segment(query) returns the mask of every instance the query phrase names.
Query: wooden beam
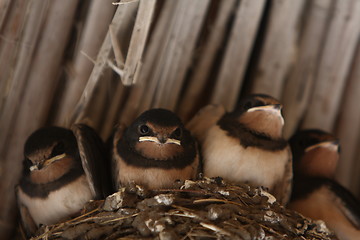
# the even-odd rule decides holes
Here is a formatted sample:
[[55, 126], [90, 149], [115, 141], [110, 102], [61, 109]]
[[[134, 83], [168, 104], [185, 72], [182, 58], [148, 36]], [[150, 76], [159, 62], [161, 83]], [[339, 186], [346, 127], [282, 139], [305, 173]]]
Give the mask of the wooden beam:
[[140, 2], [135, 24], [132, 34], [130, 43], [128, 51], [125, 62], [124, 71], [124, 75], [122, 81], [125, 86], [132, 85], [136, 79], [133, 78], [137, 75], [136, 72], [140, 70], [143, 53], [147, 39], [149, 33], [156, 4], [156, 0], [142, 0]]
[[27, 10], [33, 14], [27, 15], [27, 18], [21, 20], [17, 19], [8, 20], [10, 25], [12, 21], [26, 22], [25, 26], [21, 26], [20, 33], [22, 36], [19, 35], [18, 43], [15, 42], [11, 43], [15, 46], [9, 46], [5, 43], [4, 46], [9, 48], [9, 50], [13, 50], [13, 56], [16, 62], [8, 61], [7, 63], [5, 58], [4, 60], [3, 67], [7, 67], [8, 69], [12, 69], [13, 73], [11, 73], [12, 77], [1, 75], [5, 73], [0, 71], [0, 78], [3, 79], [2, 83], [6, 83], [9, 85], [3, 90], [7, 90], [4, 96], [4, 103], [0, 117], [0, 132], [2, 133], [0, 136], [0, 152], [7, 148], [5, 143], [11, 134], [14, 124], [14, 119], [16, 118], [16, 114], [20, 111], [21, 101], [26, 88], [27, 78], [32, 65], [33, 57], [41, 31], [41, 29], [46, 20], [46, 14], [48, 6], [47, 2], [35, 1], [31, 1], [28, 5], [22, 6], [27, 8]]
[[336, 1], [333, 17], [330, 22], [330, 27], [326, 37], [326, 41], [324, 44], [324, 48], [319, 67], [314, 90], [303, 125], [304, 128], [320, 128], [327, 131], [332, 131], [337, 117], [338, 111], [347, 77], [358, 42], [360, 31], [359, 25], [360, 19], [360, 1], [354, 0]]
[[84, 25], [84, 28], [80, 36], [74, 56], [75, 56], [73, 61], [69, 63], [69, 67], [71, 70], [68, 78], [61, 98], [56, 113], [54, 124], [62, 126], [70, 127], [71, 123], [70, 119], [71, 115], [83, 92], [92, 70], [95, 64], [90, 59], [95, 59], [108, 30], [108, 26], [112, 19], [116, 8], [115, 6], [111, 4], [114, 0], [92, 0]]
[[173, 110], [177, 102], [186, 73], [191, 63], [193, 50], [201, 29], [202, 23], [205, 17], [210, 0], [200, 0], [196, 1], [190, 0], [184, 0], [182, 1], [177, 1], [176, 9], [171, 22], [168, 27], [167, 39], [164, 46], [161, 46], [164, 48], [163, 55], [160, 55], [151, 78], [157, 79], [158, 84], [153, 101], [153, 107], [160, 107]]
[[0, 22], [0, 71], [0, 117], [2, 112], [6, 99], [10, 93], [12, 86], [13, 88], [12, 76], [14, 73], [14, 69], [20, 49], [24, 47], [20, 44], [22, 44], [20, 40], [24, 30], [24, 26], [26, 25], [26, 13], [28, 9], [30, 10], [32, 5], [37, 5], [35, 4], [29, 4], [29, 1], [20, 0], [16, 3], [10, 4], [10, 2], [4, 1], [0, 3], [0, 20], [3, 22]]
[[336, 177], [343, 185], [351, 189], [354, 193], [358, 192], [360, 188], [360, 183], [359, 185], [360, 178], [358, 173], [360, 168], [358, 149], [360, 139], [359, 135], [360, 131], [360, 114], [359, 107], [360, 85], [360, 44], [358, 43], [356, 55], [353, 61], [350, 73], [346, 86], [345, 85], [344, 97], [341, 104], [341, 114], [337, 124], [336, 133], [337, 137], [340, 139], [341, 147], [341, 159], [337, 171]]
[[[11, 3], [16, 2], [13, 0], [2, 0], [0, 3], [0, 31], [1, 31], [5, 23], [5, 22], [7, 15], [10, 11], [10, 7]], [[23, 5], [22, 7], [24, 7]]]
[[[95, 65], [93, 68], [85, 87], [79, 100], [73, 112], [70, 124], [76, 122], [82, 122], [86, 117], [86, 110], [89, 106], [89, 103], [93, 94], [96, 90], [102, 76], [104, 70], [108, 68], [108, 60], [113, 56], [113, 52], [110, 32], [108, 31], [97, 56]], [[119, 5], [112, 20], [111, 24], [115, 31], [117, 36], [120, 34], [126, 35], [128, 30], [129, 26], [132, 26], [131, 22], [136, 11], [138, 7], [138, 1], [133, 1]], [[98, 120], [93, 119], [94, 122]]]
[[304, 28], [297, 51], [297, 57], [296, 61], [284, 88], [282, 102], [284, 106], [283, 113], [285, 121], [284, 132], [285, 137], [289, 138], [296, 130], [307, 109], [311, 94], [313, 90], [314, 80], [319, 62], [323, 43], [328, 24], [329, 17], [331, 13], [333, 2], [328, 0], [316, 0], [311, 1], [306, 12], [307, 13]]
[[257, 65], [256, 75], [253, 80], [252, 93], [265, 93], [271, 95], [276, 98], [281, 98], [284, 81], [294, 58], [296, 41], [299, 33], [298, 25], [305, 1], [288, 1], [277, 0], [273, 1], [272, 0], [271, 13], [267, 27], [265, 39], [258, 66]]
[[131, 86], [130, 95], [124, 108], [120, 115], [119, 122], [126, 125], [130, 124], [139, 113], [147, 109], [151, 106], [153, 96], [154, 96], [157, 86], [157, 79], [149, 79], [159, 61], [159, 56], [161, 56], [167, 36], [169, 27], [168, 25], [172, 18], [178, 1], [165, 1], [151, 36], [150, 37], [148, 45], [146, 48], [145, 56], [143, 62], [139, 75], [138, 80], [135, 85]]
[[220, 1], [217, 13], [213, 25], [209, 26], [211, 31], [207, 40], [203, 44], [199, 61], [193, 68], [193, 73], [190, 78], [189, 84], [185, 90], [185, 94], [180, 101], [178, 114], [183, 119], [189, 119], [190, 115], [195, 111], [194, 107], [196, 107], [195, 103], [199, 101], [202, 95], [203, 90], [206, 88], [206, 84], [209, 76], [211, 67], [215, 60], [216, 55], [223, 42], [229, 20], [233, 13], [236, 1], [234, 0], [229, 0], [225, 1]]
[[266, 1], [260, 0], [242, 0], [237, 8], [236, 17], [226, 49], [225, 55], [222, 61], [220, 72], [218, 77], [212, 97], [211, 103], [218, 104], [223, 104], [227, 110], [232, 110], [236, 104], [242, 84], [244, 75], [258, 28], [258, 27]]
[[[22, 168], [23, 153], [22, 148], [28, 136], [36, 129], [44, 124], [49, 112], [50, 105], [52, 101], [57, 84], [58, 74], [64, 51], [67, 45], [70, 32], [78, 1], [74, 0], [64, 0], [51, 2], [48, 12], [46, 21], [42, 28], [41, 38], [37, 42], [37, 48], [31, 63], [30, 71], [27, 75], [27, 82], [26, 91], [23, 93], [22, 100], [16, 119], [13, 119], [14, 123], [6, 142], [6, 147], [0, 154], [0, 159], [2, 159], [2, 173], [0, 179], [1, 186], [0, 189], [1, 200], [0, 209], [0, 222], [12, 222], [16, 214], [15, 205], [15, 195], [9, 193], [13, 192], [15, 184], [17, 184]], [[45, 0], [44, 4], [49, 3]]]

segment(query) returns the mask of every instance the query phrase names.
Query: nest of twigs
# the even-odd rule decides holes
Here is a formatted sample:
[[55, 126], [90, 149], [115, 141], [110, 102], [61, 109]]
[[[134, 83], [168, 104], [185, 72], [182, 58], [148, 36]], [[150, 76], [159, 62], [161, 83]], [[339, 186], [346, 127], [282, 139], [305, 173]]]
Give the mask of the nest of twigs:
[[42, 226], [38, 232], [38, 236], [32, 239], [160, 239], [249, 239], [333, 239], [332, 235], [322, 222], [316, 222], [306, 218], [298, 213], [287, 209], [277, 203], [273, 197], [260, 187], [256, 188], [246, 185], [230, 185], [217, 178], [213, 179], [206, 178], [198, 181], [183, 181], [176, 183], [175, 189], [168, 189], [149, 191], [139, 186], [135, 185], [125, 188], [101, 201], [95, 201], [88, 204], [80, 216], [65, 222], [50, 226]]

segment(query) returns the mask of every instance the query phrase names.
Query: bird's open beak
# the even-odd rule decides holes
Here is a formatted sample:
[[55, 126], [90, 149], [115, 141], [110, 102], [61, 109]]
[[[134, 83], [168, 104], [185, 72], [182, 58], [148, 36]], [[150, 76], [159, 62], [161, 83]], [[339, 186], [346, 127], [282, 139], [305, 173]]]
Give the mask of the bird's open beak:
[[181, 141], [176, 139], [171, 138], [167, 138], [165, 142], [161, 142], [159, 139], [159, 138], [151, 136], [142, 136], [144, 137], [139, 137], [139, 142], [150, 141], [150, 142], [154, 142], [158, 144], [172, 144], [181, 145]]

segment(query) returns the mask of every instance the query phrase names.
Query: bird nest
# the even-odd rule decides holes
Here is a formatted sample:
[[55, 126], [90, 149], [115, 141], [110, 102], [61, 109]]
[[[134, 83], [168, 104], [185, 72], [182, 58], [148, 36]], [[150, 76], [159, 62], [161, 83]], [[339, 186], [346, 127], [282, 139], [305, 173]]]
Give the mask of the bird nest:
[[248, 239], [334, 239], [331, 233], [322, 222], [316, 222], [306, 218], [296, 212], [287, 209], [277, 203], [274, 197], [260, 187], [255, 188], [248, 185], [232, 185], [224, 183], [220, 178], [204, 179], [196, 181], [180, 181], [176, 183], [174, 189], [147, 190], [140, 186], [134, 184], [117, 192], [103, 200], [88, 203], [84, 209], [83, 214], [73, 219], [51, 226], [43, 226], [39, 229], [38, 235], [32, 239], [138, 239]]

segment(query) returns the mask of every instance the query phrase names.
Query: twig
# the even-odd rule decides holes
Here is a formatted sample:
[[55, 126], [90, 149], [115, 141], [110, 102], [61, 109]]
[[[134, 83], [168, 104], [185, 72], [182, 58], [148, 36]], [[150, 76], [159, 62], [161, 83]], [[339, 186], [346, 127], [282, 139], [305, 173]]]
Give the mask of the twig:
[[116, 62], [118, 67], [121, 68], [119, 67], [123, 68], [124, 66], [124, 56], [117, 38], [116, 39], [116, 35], [113, 24], [110, 24], [109, 27], [109, 31], [111, 43], [114, 53]]
[[199, 200], [194, 200], [193, 202], [194, 204], [198, 203], [211, 202], [219, 202], [231, 204], [243, 207], [244, 206], [240, 204], [235, 202], [226, 200], [218, 199], [197, 199]]
[[100, 223], [106, 224], [111, 222], [118, 221], [129, 218], [134, 217], [140, 214], [141, 213], [137, 213], [130, 215], [126, 216], [113, 219], [102, 222]]
[[92, 214], [101, 209], [99, 208], [97, 208], [93, 210], [77, 217], [64, 222], [56, 225], [51, 229], [36, 237], [37, 238], [32, 238], [32, 240], [37, 240], [41, 239], [45, 237], [50, 233], [54, 234], [54, 230], [55, 231], [61, 228], [66, 225], [71, 224], [69, 223], [75, 222], [82, 218]]
[[205, 222], [200, 222], [200, 225], [206, 228], [211, 230], [222, 234], [227, 236], [231, 236], [232, 234], [225, 230], [212, 224], [204, 223]]
[[122, 0], [119, 2], [112, 2], [113, 5], [120, 5], [127, 4], [133, 2], [138, 1], [140, 0]]
[[131, 39], [124, 66], [124, 71], [125, 73], [122, 81], [125, 86], [129, 86], [133, 84], [135, 80], [135, 76], [138, 76], [137, 72], [140, 70], [141, 60], [145, 48], [145, 44], [149, 33], [156, 4], [156, 0], [148, 0], [144, 1], [140, 1], [137, 15], [136, 20], [131, 37]]
[[94, 64], [96, 64], [96, 61], [88, 55], [88, 54], [81, 50], [80, 53], [83, 55]]
[[122, 78], [124, 74], [124, 71], [120, 69], [120, 68], [116, 66], [115, 66], [108, 58], [107, 63], [112, 69], [114, 71]]

